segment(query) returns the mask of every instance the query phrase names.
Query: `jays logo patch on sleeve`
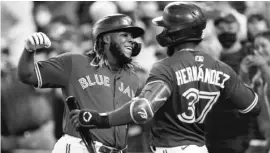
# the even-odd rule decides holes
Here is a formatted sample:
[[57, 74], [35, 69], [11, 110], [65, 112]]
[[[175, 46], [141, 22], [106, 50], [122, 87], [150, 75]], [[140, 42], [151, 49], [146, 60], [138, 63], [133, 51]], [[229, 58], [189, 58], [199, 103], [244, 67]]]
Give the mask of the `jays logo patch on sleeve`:
[[200, 62], [204, 62], [204, 57], [202, 56], [197, 55], [196, 57], [195, 55], [195, 61]]

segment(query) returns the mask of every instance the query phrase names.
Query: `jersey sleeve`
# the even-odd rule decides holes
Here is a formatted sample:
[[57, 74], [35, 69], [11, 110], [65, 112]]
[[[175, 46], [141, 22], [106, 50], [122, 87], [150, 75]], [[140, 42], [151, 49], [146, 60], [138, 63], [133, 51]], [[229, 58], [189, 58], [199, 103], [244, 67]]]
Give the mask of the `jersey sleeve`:
[[235, 104], [237, 108], [238, 108], [240, 113], [248, 113], [252, 111], [256, 111], [257, 106], [258, 102], [258, 97], [256, 93], [249, 87], [241, 81], [237, 75], [232, 69], [228, 67], [228, 72], [230, 76], [230, 79], [225, 84], [224, 95], [225, 93], [226, 98], [234, 104]]
[[49, 59], [45, 61], [39, 61], [35, 63], [35, 70], [38, 80], [38, 84], [34, 86], [36, 87], [39, 88], [60, 88], [65, 87], [68, 83], [68, 82], [70, 75], [72, 59], [71, 60], [72, 54], [70, 53], [65, 53]]
[[171, 92], [173, 89], [173, 82], [172, 69], [168, 66], [162, 63], [158, 63], [160, 62], [156, 63], [155, 63], [152, 68], [150, 72], [149, 76], [146, 83], [149, 83], [154, 81], [158, 81], [160, 80], [165, 82], [168, 86]]

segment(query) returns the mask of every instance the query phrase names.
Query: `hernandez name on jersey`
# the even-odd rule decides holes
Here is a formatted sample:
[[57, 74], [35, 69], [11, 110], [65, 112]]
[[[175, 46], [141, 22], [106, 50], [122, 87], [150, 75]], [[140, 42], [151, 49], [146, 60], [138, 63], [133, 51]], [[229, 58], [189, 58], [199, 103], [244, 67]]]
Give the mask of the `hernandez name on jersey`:
[[214, 70], [207, 68], [205, 68], [205, 71], [202, 67], [203, 65], [202, 63], [200, 67], [195, 66], [189, 67], [184, 68], [175, 72], [177, 80], [177, 84], [180, 85], [189, 83], [195, 81], [200, 81], [206, 83], [211, 84], [224, 88], [224, 84], [230, 77], [229, 75], [225, 73], [220, 71]]

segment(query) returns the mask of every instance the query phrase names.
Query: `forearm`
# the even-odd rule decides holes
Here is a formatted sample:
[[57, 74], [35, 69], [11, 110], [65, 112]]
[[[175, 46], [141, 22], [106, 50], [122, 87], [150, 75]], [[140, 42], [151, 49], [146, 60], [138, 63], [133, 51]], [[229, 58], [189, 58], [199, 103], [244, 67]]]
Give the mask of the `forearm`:
[[[154, 81], [147, 84], [144, 88], [139, 96], [134, 98], [121, 107], [117, 109], [107, 113], [99, 113], [95, 111], [91, 110], [84, 110], [80, 111], [79, 116], [79, 122], [81, 126], [90, 128], [94, 125], [98, 128], [108, 128], [108, 127], [124, 125], [133, 123], [140, 124], [144, 124], [151, 120], [154, 116], [154, 113], [157, 112], [160, 107], [166, 102], [168, 97], [169, 97], [171, 92], [167, 85], [162, 81]], [[91, 114], [91, 119], [86, 118], [87, 114]], [[73, 118], [72, 120], [77, 117], [70, 117]]]
[[32, 85], [36, 83], [37, 81], [37, 80], [34, 67], [34, 52], [30, 52], [25, 49], [24, 50], [20, 58], [18, 65], [18, 77], [21, 82], [28, 84], [32, 84]]
[[267, 64], [266, 64], [262, 66], [261, 65], [260, 69], [262, 73], [262, 76], [265, 82], [269, 84], [270, 84], [270, 66]]
[[238, 74], [238, 78], [239, 76], [240, 80], [247, 84], [250, 84], [249, 73], [248, 68], [246, 67], [242, 64], [241, 63], [240, 68]]
[[111, 126], [121, 125], [134, 123], [139, 124], [144, 124], [146, 123], [154, 117], [154, 113], [165, 103], [171, 92], [167, 85], [162, 81], [155, 81], [147, 84], [143, 89], [140, 95], [129, 102], [117, 110], [110, 113], [109, 114], [109, 121]]
[[109, 113], [108, 115], [109, 121], [109, 125], [112, 126], [116, 126], [130, 124], [135, 123], [132, 119], [130, 112], [130, 108], [131, 102], [129, 102], [118, 109]]
[[238, 75], [241, 81], [242, 81], [247, 84], [250, 84], [249, 75], [249, 73], [247, 72], [245, 72], [241, 70], [239, 71], [239, 75]]
[[[81, 110], [79, 114], [79, 121], [81, 125], [81, 126], [91, 128], [96, 128], [94, 127], [101, 128], [109, 128], [113, 126], [118, 126], [125, 125], [133, 123], [137, 123], [132, 116], [134, 114], [130, 114], [135, 111], [132, 111], [132, 105], [134, 105], [134, 100], [131, 100], [131, 101], [127, 103], [121, 107], [116, 110], [112, 111], [108, 113], [99, 113], [95, 111], [91, 110]], [[86, 114], [91, 114], [91, 118], [89, 121], [89, 115]]]

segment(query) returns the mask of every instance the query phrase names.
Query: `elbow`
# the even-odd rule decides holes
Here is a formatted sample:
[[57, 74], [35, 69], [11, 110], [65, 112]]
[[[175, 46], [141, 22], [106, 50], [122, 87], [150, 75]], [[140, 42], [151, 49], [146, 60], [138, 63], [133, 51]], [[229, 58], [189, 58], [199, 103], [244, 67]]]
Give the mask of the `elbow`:
[[23, 83], [26, 84], [31, 84], [31, 78], [32, 74], [31, 73], [27, 73], [22, 70], [18, 69], [17, 74], [18, 80]]
[[27, 81], [27, 74], [25, 73], [20, 69], [18, 69], [17, 72], [17, 76], [19, 81], [23, 83], [26, 83]]
[[137, 121], [136, 124], [143, 125], [149, 123], [154, 117], [154, 115], [151, 115], [146, 118], [144, 118], [142, 119]]
[[257, 94], [255, 93], [253, 94], [255, 95], [254, 99], [246, 109], [238, 111], [241, 112], [239, 113], [251, 115], [254, 116], [258, 116], [260, 114], [261, 110], [261, 106], [259, 98]]
[[134, 123], [139, 125], [143, 125], [148, 123], [152, 120], [154, 116], [149, 116], [149, 117], [138, 120], [135, 121], [133, 120]]
[[145, 124], [149, 122], [154, 117], [154, 113], [151, 106], [149, 104], [148, 100], [144, 98], [140, 98], [133, 101], [133, 104], [131, 104], [131, 108], [130, 109], [131, 113], [131, 117], [134, 123], [139, 124]]
[[153, 120], [154, 118], [154, 116], [152, 116], [148, 118], [143, 124], [147, 124]]
[[28, 79], [29, 78], [24, 75], [18, 74], [18, 80], [23, 83], [26, 84], [30, 83], [29, 82]]

